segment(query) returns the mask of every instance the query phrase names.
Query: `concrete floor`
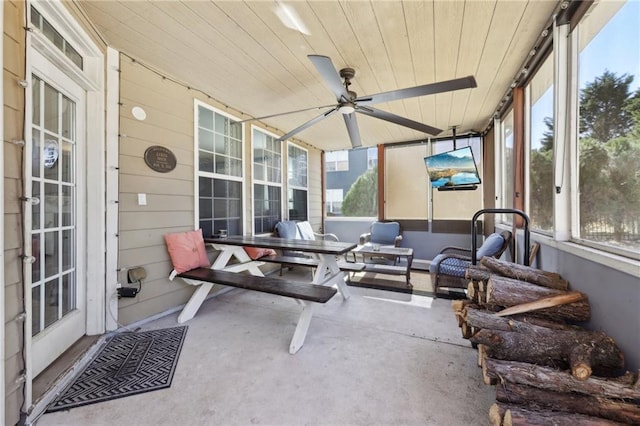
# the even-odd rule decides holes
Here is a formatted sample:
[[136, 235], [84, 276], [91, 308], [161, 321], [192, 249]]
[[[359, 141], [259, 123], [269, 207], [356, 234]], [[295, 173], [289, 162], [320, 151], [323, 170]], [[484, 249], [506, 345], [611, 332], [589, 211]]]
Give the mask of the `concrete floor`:
[[[346, 301], [338, 294], [330, 302], [316, 309], [304, 346], [296, 355], [289, 355], [288, 348], [300, 310], [294, 299], [235, 289], [205, 302], [194, 319], [186, 323], [189, 327], [171, 388], [43, 415], [36, 425], [245, 425], [254, 424], [277, 425], [489, 425], [488, 411], [495, 398], [495, 388], [483, 384], [476, 353], [468, 341], [461, 338], [448, 300], [359, 288], [349, 287], [353, 296]], [[176, 326], [176, 313], [146, 324], [143, 330]]]

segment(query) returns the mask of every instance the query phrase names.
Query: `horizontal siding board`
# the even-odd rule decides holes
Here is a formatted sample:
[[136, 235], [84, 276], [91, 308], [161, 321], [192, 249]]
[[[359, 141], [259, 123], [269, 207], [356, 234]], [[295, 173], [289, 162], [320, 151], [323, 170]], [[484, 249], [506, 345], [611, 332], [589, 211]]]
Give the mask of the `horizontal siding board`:
[[[4, 143], [4, 179], [11, 178], [22, 182], [22, 152], [23, 148], [17, 145], [10, 143]], [[22, 140], [22, 135], [21, 125], [22, 121], [22, 114], [12, 109], [4, 108], [4, 134], [5, 140]]]
[[23, 285], [18, 283], [12, 283], [14, 284], [5, 285], [4, 291], [5, 301], [9, 301], [5, 305], [5, 310], [4, 321], [7, 322], [16, 318], [19, 314], [23, 313], [24, 309], [22, 302]]
[[5, 358], [8, 358], [16, 354], [20, 354], [22, 347], [21, 345], [22, 341], [21, 337], [23, 333], [23, 321], [10, 321], [5, 323]]
[[137, 229], [119, 232], [119, 246], [121, 250], [124, 250], [151, 246], [164, 245], [164, 235], [168, 233], [181, 232], [192, 230], [192, 227], [175, 227], [171, 228], [166, 227], [141, 230]]
[[[4, 274], [5, 286], [17, 284], [22, 282], [22, 270], [23, 264], [21, 256], [23, 251], [17, 248], [7, 250], [5, 246], [4, 259]], [[8, 299], [10, 303], [22, 303], [19, 301], [12, 301]]]
[[4, 192], [5, 190], [4, 199], [4, 214], [20, 214], [22, 206], [21, 207], [22, 201], [18, 200], [22, 197], [23, 192], [22, 187], [22, 181], [16, 179], [10, 178], [4, 178]]
[[[146, 264], [144, 267], [147, 274], [147, 278], [143, 281], [143, 285], [152, 285], [159, 280], [163, 279], [167, 280], [173, 268], [170, 261], [166, 260], [153, 263]], [[138, 266], [131, 264], [126, 267], [122, 268], [121, 267], [122, 275], [120, 278], [120, 283], [127, 283], [127, 270]]]
[[[161, 144], [171, 149], [179, 149], [193, 151], [193, 129], [183, 130], [162, 128], [145, 121], [140, 121], [123, 117], [121, 120], [121, 126], [120, 147], [123, 154], [129, 153], [128, 149], [128, 145], [135, 144], [141, 144], [146, 149], [148, 146]], [[184, 162], [190, 164], [194, 161], [191, 157], [191, 161], [185, 160]]]
[[9, 214], [4, 216], [4, 239], [5, 251], [8, 250], [20, 248], [22, 245], [22, 222], [19, 215], [13, 214]]
[[121, 212], [160, 211], [175, 211], [177, 210], [194, 212], [194, 199], [192, 195], [169, 195], [157, 194], [147, 195], [147, 206], [137, 206], [137, 193], [121, 193], [119, 200]]
[[[3, 74], [4, 94], [4, 102], [5, 108], [10, 108], [16, 110], [20, 110], [24, 102], [25, 90], [19, 86], [17, 81], [19, 78], [15, 73], [4, 70]], [[7, 39], [5, 36], [5, 42]]]
[[12, 425], [19, 424], [20, 418], [20, 411], [22, 404], [23, 400], [23, 396], [22, 392], [20, 387], [20, 389], [15, 389], [10, 392], [5, 389], [5, 418], [4, 420], [6, 425]]
[[150, 212], [143, 211], [139, 212], [120, 212], [120, 230], [148, 229], [157, 228], [168, 225], [172, 226], [183, 226], [188, 227], [193, 225], [193, 215], [190, 211], [160, 212]]
[[23, 361], [21, 353], [17, 353], [10, 356], [5, 359], [5, 371], [7, 372], [5, 376], [5, 391], [7, 395], [17, 392], [20, 393], [22, 389], [22, 384], [18, 381], [20, 374], [23, 369]]
[[126, 187], [126, 192], [134, 193], [161, 194], [188, 195], [192, 195], [194, 191], [194, 184], [192, 179], [188, 180], [177, 180], [164, 177], [150, 177], [121, 174], [120, 179], [120, 187], [122, 192]]
[[[165, 136], [161, 139], [141, 139], [129, 133], [126, 138], [121, 138], [120, 155], [125, 156], [143, 157], [147, 148], [156, 145], [160, 145], [172, 151], [176, 158], [177, 165], [187, 166], [193, 168], [194, 161], [193, 154], [193, 145], [192, 136], [184, 137], [186, 142], [177, 140], [181, 138], [178, 138]], [[145, 133], [140, 131], [140, 134]], [[170, 144], [163, 142], [170, 142]], [[133, 173], [136, 171], [130, 171]]]

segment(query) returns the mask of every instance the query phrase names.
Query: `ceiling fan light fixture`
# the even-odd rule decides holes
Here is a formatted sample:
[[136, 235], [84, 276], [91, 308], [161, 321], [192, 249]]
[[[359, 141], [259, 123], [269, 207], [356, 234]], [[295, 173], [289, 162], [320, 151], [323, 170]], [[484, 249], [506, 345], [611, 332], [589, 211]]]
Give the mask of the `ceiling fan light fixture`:
[[353, 113], [355, 110], [355, 104], [351, 103], [347, 103], [342, 105], [338, 108], [338, 110], [339, 112], [345, 115]]

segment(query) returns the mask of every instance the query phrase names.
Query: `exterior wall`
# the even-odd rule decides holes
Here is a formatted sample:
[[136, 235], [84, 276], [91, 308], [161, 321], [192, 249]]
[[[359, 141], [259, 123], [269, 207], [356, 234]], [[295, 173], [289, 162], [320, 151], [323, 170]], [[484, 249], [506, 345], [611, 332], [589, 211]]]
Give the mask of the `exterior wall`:
[[[23, 368], [21, 347], [23, 340], [23, 322], [14, 319], [23, 312], [22, 254], [23, 250], [22, 236], [21, 207], [19, 199], [22, 195], [22, 146], [4, 142], [4, 198], [3, 203], [4, 225], [4, 275], [5, 315], [4, 319], [5, 335], [4, 347], [5, 351], [5, 374], [3, 386], [5, 386], [5, 413], [4, 424], [15, 424], [19, 421], [20, 409], [23, 400], [22, 385], [18, 380]], [[24, 89], [18, 85], [16, 81], [25, 79], [25, 60], [24, 1], [3, 1], [4, 19], [3, 55], [4, 67], [3, 71], [4, 91], [4, 141], [20, 140], [24, 138], [23, 133]]]
[[[198, 91], [177, 83], [154, 72], [121, 54], [120, 67], [120, 82], [119, 203], [119, 283], [127, 284], [127, 269], [141, 265], [148, 273], [138, 297], [119, 300], [118, 318], [120, 323], [129, 324], [166, 311], [186, 303], [194, 289], [178, 280], [169, 282], [168, 277], [172, 268], [163, 237], [166, 233], [192, 230], [195, 226], [194, 195], [194, 98], [235, 116], [240, 115]], [[321, 198], [321, 152], [297, 141], [296, 143], [309, 150], [309, 218], [315, 230], [319, 229], [322, 221]], [[177, 167], [169, 173], [158, 173], [146, 166], [143, 157], [145, 150], [152, 145], [165, 146], [177, 156]], [[251, 125], [245, 123], [245, 174], [245, 234], [252, 230], [251, 140]], [[148, 115], [144, 121], [135, 120], [130, 112], [134, 106], [142, 107]], [[137, 206], [137, 193], [146, 193], [147, 205]]]

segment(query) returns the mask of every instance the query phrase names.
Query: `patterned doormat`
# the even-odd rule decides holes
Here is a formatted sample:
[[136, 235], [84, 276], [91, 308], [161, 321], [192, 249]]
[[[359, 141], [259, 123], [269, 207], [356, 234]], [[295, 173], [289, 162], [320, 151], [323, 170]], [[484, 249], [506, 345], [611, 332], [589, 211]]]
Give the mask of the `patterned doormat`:
[[126, 332], [113, 336], [83, 371], [48, 407], [47, 412], [58, 411], [146, 392], [170, 387], [171, 383], [188, 326], [177, 327], [140, 332]]

